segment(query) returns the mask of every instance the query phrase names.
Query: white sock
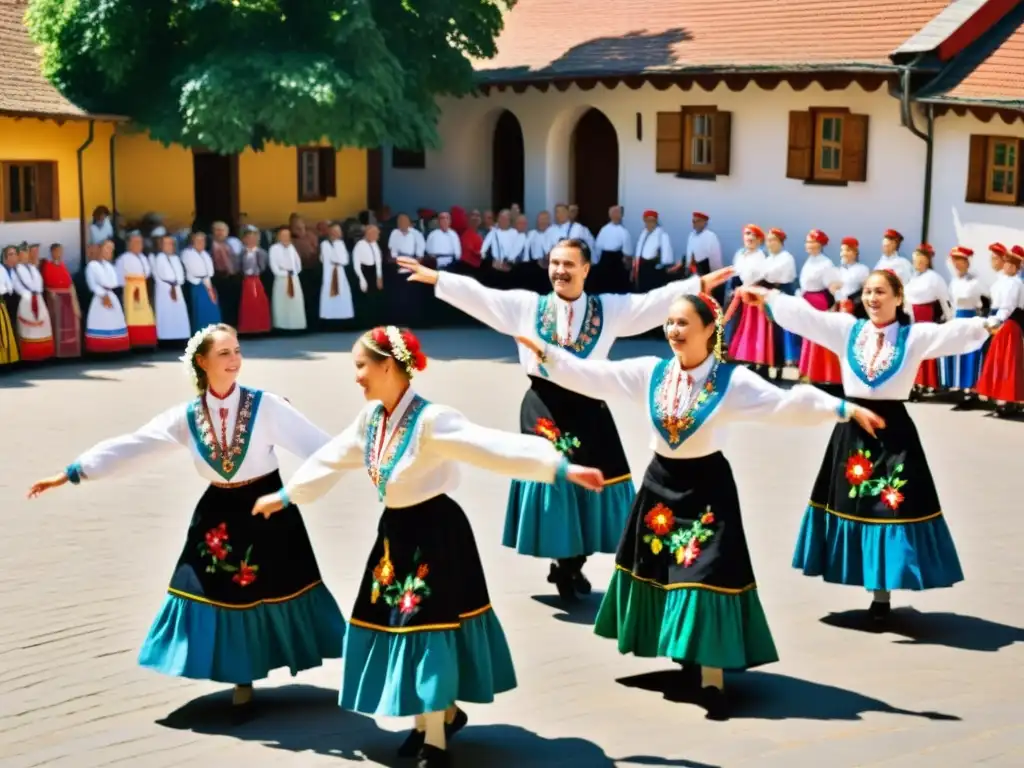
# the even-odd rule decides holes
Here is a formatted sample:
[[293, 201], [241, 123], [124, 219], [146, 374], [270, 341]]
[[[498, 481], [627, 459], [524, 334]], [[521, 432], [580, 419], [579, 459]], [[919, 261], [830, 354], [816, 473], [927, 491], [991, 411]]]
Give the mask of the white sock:
[[701, 666], [701, 684], [702, 688], [713, 687], [723, 691], [724, 687], [724, 674], [723, 669]]
[[890, 595], [891, 593], [887, 590], [882, 589], [878, 590], [873, 590], [873, 601], [879, 603], [884, 603], [888, 604], [890, 601]]
[[425, 744], [430, 745], [442, 750], [446, 750], [445, 723], [445, 711], [431, 712], [423, 716], [425, 725]]

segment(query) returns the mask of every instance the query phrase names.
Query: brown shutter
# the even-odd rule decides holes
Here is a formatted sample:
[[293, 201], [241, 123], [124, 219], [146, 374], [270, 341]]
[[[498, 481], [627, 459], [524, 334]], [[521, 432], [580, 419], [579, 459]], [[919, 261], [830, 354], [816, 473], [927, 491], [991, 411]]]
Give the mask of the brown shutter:
[[36, 195], [35, 208], [37, 218], [59, 220], [59, 201], [57, 190], [56, 163], [50, 162], [43, 162], [35, 165], [36, 187]]
[[1021, 151], [1024, 150], [1024, 140], [1018, 140], [1017, 144], [1016, 153], [1017, 164], [1016, 165], [1015, 176], [1017, 196], [1017, 205], [1024, 205], [1024, 186], [1021, 182], [1021, 172], [1024, 167], [1024, 161], [1021, 157]]
[[337, 197], [336, 165], [336, 150], [332, 147], [321, 147], [319, 153], [320, 191], [322, 196], [326, 198]]
[[678, 173], [682, 168], [683, 112], [658, 112], [657, 117], [656, 144], [656, 172], [665, 172]]
[[814, 120], [811, 112], [790, 111], [789, 116], [789, 130], [786, 177], [794, 179], [808, 180], [812, 177], [814, 154]]
[[849, 181], [862, 182], [866, 181], [867, 171], [868, 127], [869, 119], [867, 115], [849, 114], [843, 120], [842, 155], [843, 181]]
[[731, 155], [731, 112], [718, 111], [713, 114], [712, 127], [713, 140], [712, 145], [712, 158], [715, 175], [729, 175]]
[[971, 135], [969, 147], [969, 161], [966, 196], [965, 201], [979, 203], [985, 202], [986, 170], [988, 151], [988, 137], [981, 135]]

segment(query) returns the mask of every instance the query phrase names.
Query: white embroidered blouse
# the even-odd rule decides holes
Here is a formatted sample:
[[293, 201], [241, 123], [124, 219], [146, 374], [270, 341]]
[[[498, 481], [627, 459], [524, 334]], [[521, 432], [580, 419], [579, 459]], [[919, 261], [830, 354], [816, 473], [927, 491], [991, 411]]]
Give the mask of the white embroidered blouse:
[[881, 400], [906, 400], [912, 390], [920, 363], [924, 360], [967, 353], [981, 348], [989, 336], [989, 321], [984, 318], [960, 318], [941, 324], [924, 322], [901, 326], [897, 321], [880, 328], [865, 320], [859, 320], [849, 313], [818, 311], [805, 301], [776, 292], [770, 292], [766, 304], [774, 321], [787, 330], [835, 352], [839, 357], [844, 391], [847, 397]]
[[[578, 356], [594, 359], [606, 359], [615, 338], [640, 334], [664, 323], [670, 306], [680, 295], [700, 293], [701, 280], [697, 276], [674, 282], [645, 294], [604, 294], [592, 296], [584, 293], [573, 302], [567, 302], [553, 293], [541, 296], [532, 291], [520, 290], [497, 290], [484, 287], [473, 278], [441, 272], [435, 290], [436, 296], [505, 335], [539, 337], [546, 342], [568, 344]], [[534, 365], [533, 354], [520, 348], [520, 362], [529, 371]]]
[[949, 283], [949, 294], [954, 310], [968, 310], [977, 311], [982, 308], [982, 300], [986, 293], [983, 285], [974, 275], [968, 274], [964, 276], [957, 275], [954, 269], [950, 265], [950, 272], [955, 275]]
[[1024, 309], [1024, 284], [1018, 276], [1011, 276], [1004, 274], [999, 274], [990, 288], [991, 306], [991, 313], [1001, 322], [1005, 322], [1018, 309]]
[[808, 256], [801, 269], [799, 277], [799, 287], [801, 293], [827, 291], [832, 283], [841, 282], [841, 277], [837, 268], [828, 256], [821, 254]]
[[345, 431], [331, 440], [306, 461], [286, 485], [285, 492], [292, 503], [301, 505], [317, 500], [328, 492], [346, 471], [365, 469], [378, 491], [379, 497], [388, 508], [410, 507], [456, 489], [460, 480], [457, 462], [463, 462], [515, 478], [551, 483], [568, 462], [549, 440], [539, 436], [509, 433], [476, 425], [456, 410], [427, 402], [409, 387], [389, 418], [379, 402], [369, 403]]
[[949, 318], [952, 314], [948, 286], [941, 276], [932, 268], [920, 273], [916, 272], [905, 286], [905, 296], [908, 303], [912, 305], [925, 305], [937, 302], [941, 305], [943, 318]]
[[834, 294], [835, 300], [840, 301], [847, 300], [862, 290], [865, 283], [870, 274], [869, 268], [861, 262], [854, 262], [850, 264], [841, 264], [838, 268], [837, 276], [841, 286]]
[[236, 386], [223, 400], [208, 391], [205, 396], [168, 409], [132, 433], [102, 441], [79, 456], [72, 465], [84, 479], [96, 480], [138, 468], [154, 456], [181, 447], [188, 449], [197, 472], [204, 480], [221, 483], [238, 483], [264, 476], [280, 468], [274, 447], [280, 447], [305, 460], [329, 441], [330, 436], [318, 428], [284, 399], [271, 393]]
[[592, 398], [606, 399], [614, 395], [624, 396], [646, 409], [652, 434], [651, 447], [657, 454], [670, 458], [698, 458], [722, 450], [726, 441], [726, 426], [735, 422], [758, 421], [790, 426], [810, 426], [844, 420], [843, 401], [809, 385], [798, 385], [789, 390], [779, 389], [745, 367], [718, 363], [712, 355], [695, 368], [683, 371], [677, 358], [642, 357], [621, 361], [581, 360], [562, 350], [548, 345], [543, 369], [552, 382], [567, 389]]

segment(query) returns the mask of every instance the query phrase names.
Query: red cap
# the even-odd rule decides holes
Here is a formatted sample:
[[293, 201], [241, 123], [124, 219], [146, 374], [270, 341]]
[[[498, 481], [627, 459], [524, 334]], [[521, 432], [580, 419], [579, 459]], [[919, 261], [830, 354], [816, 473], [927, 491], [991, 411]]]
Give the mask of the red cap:
[[905, 239], [904, 238], [901, 233], [894, 229], [887, 229], [884, 234], [883, 237], [887, 239], [891, 239], [901, 242]]
[[898, 281], [902, 284], [902, 280], [899, 276], [898, 272], [892, 268], [887, 268], [881, 271], [886, 272], [896, 277]]
[[934, 257], [934, 247], [928, 243], [921, 243], [915, 250], [915, 252], [919, 252], [929, 256], [930, 257]]
[[692, 218], [701, 220], [708, 221], [710, 217], [705, 213], [698, 211], [694, 211], [692, 214]]
[[988, 246], [988, 250], [1001, 256], [1005, 257], [1008, 253], [1008, 249], [1002, 243], [996, 242]]
[[785, 231], [779, 228], [772, 228], [769, 230], [769, 234], [784, 242], [787, 237]]
[[829, 238], [822, 230], [814, 229], [808, 233], [807, 239], [811, 240], [818, 243], [823, 247], [829, 244]]
[[1024, 247], [1018, 245], [1014, 245], [1010, 250], [1010, 251], [1007, 255], [1008, 258], [1013, 259], [1019, 261], [1024, 260]]
[[851, 237], [846, 237], [841, 240], [841, 245], [857, 250], [859, 250], [859, 242], [857, 238]]
[[437, 214], [433, 209], [427, 208], [422, 208], [418, 210], [418, 214], [421, 219], [427, 220], [435, 218]]
[[764, 241], [765, 236], [764, 231], [758, 226], [754, 224], [749, 224], [744, 227], [744, 233], [749, 232], [757, 238]]
[[643, 219], [651, 218], [658, 219], [658, 215], [657, 211], [650, 209], [644, 211], [643, 215]]
[[967, 247], [958, 245], [953, 248], [950, 253], [950, 257], [957, 258], [963, 258], [968, 259], [974, 255], [974, 251]]

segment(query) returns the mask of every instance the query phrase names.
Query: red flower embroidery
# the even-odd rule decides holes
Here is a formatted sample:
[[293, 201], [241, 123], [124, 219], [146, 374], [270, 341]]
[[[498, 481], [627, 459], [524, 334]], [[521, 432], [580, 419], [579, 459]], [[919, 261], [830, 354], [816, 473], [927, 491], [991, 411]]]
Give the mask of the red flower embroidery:
[[866, 457], [858, 453], [850, 456], [847, 462], [845, 474], [848, 481], [852, 486], [858, 486], [870, 479], [873, 473], [873, 467], [871, 461]]
[[708, 511], [701, 516], [700, 521], [703, 525], [712, 525], [715, 521], [715, 517], [713, 513]]
[[226, 523], [222, 522], [216, 527], [209, 530], [205, 535], [205, 539], [206, 543], [209, 548], [223, 548], [224, 544], [230, 539], [227, 530]]
[[243, 561], [239, 566], [239, 570], [232, 578], [233, 581], [243, 587], [245, 587], [253, 583], [256, 579], [256, 574], [252, 567], [247, 563]]
[[388, 586], [392, 584], [395, 579], [395, 572], [389, 557], [386, 553], [381, 559], [373, 571], [373, 580], [382, 586]]
[[404, 592], [399, 600], [399, 610], [404, 614], [409, 614], [414, 612], [421, 601], [421, 597], [411, 590]]
[[663, 536], [668, 534], [673, 528], [675, 524], [675, 519], [671, 510], [662, 503], [658, 503], [646, 513], [644, 520], [646, 526], [658, 536]]
[[537, 419], [535, 431], [538, 435], [542, 436], [551, 441], [557, 440], [561, 434], [559, 429], [551, 419], [541, 417]]
[[885, 506], [894, 511], [898, 510], [905, 497], [899, 490], [891, 486], [886, 486], [881, 493], [882, 500]]
[[429, 573], [429, 567], [427, 563], [421, 563], [417, 569], [416, 577], [421, 580], [425, 579]]
[[685, 567], [689, 567], [694, 563], [701, 553], [701, 550], [698, 542], [696, 538], [691, 538], [684, 549], [680, 550], [682, 553], [682, 563]]

